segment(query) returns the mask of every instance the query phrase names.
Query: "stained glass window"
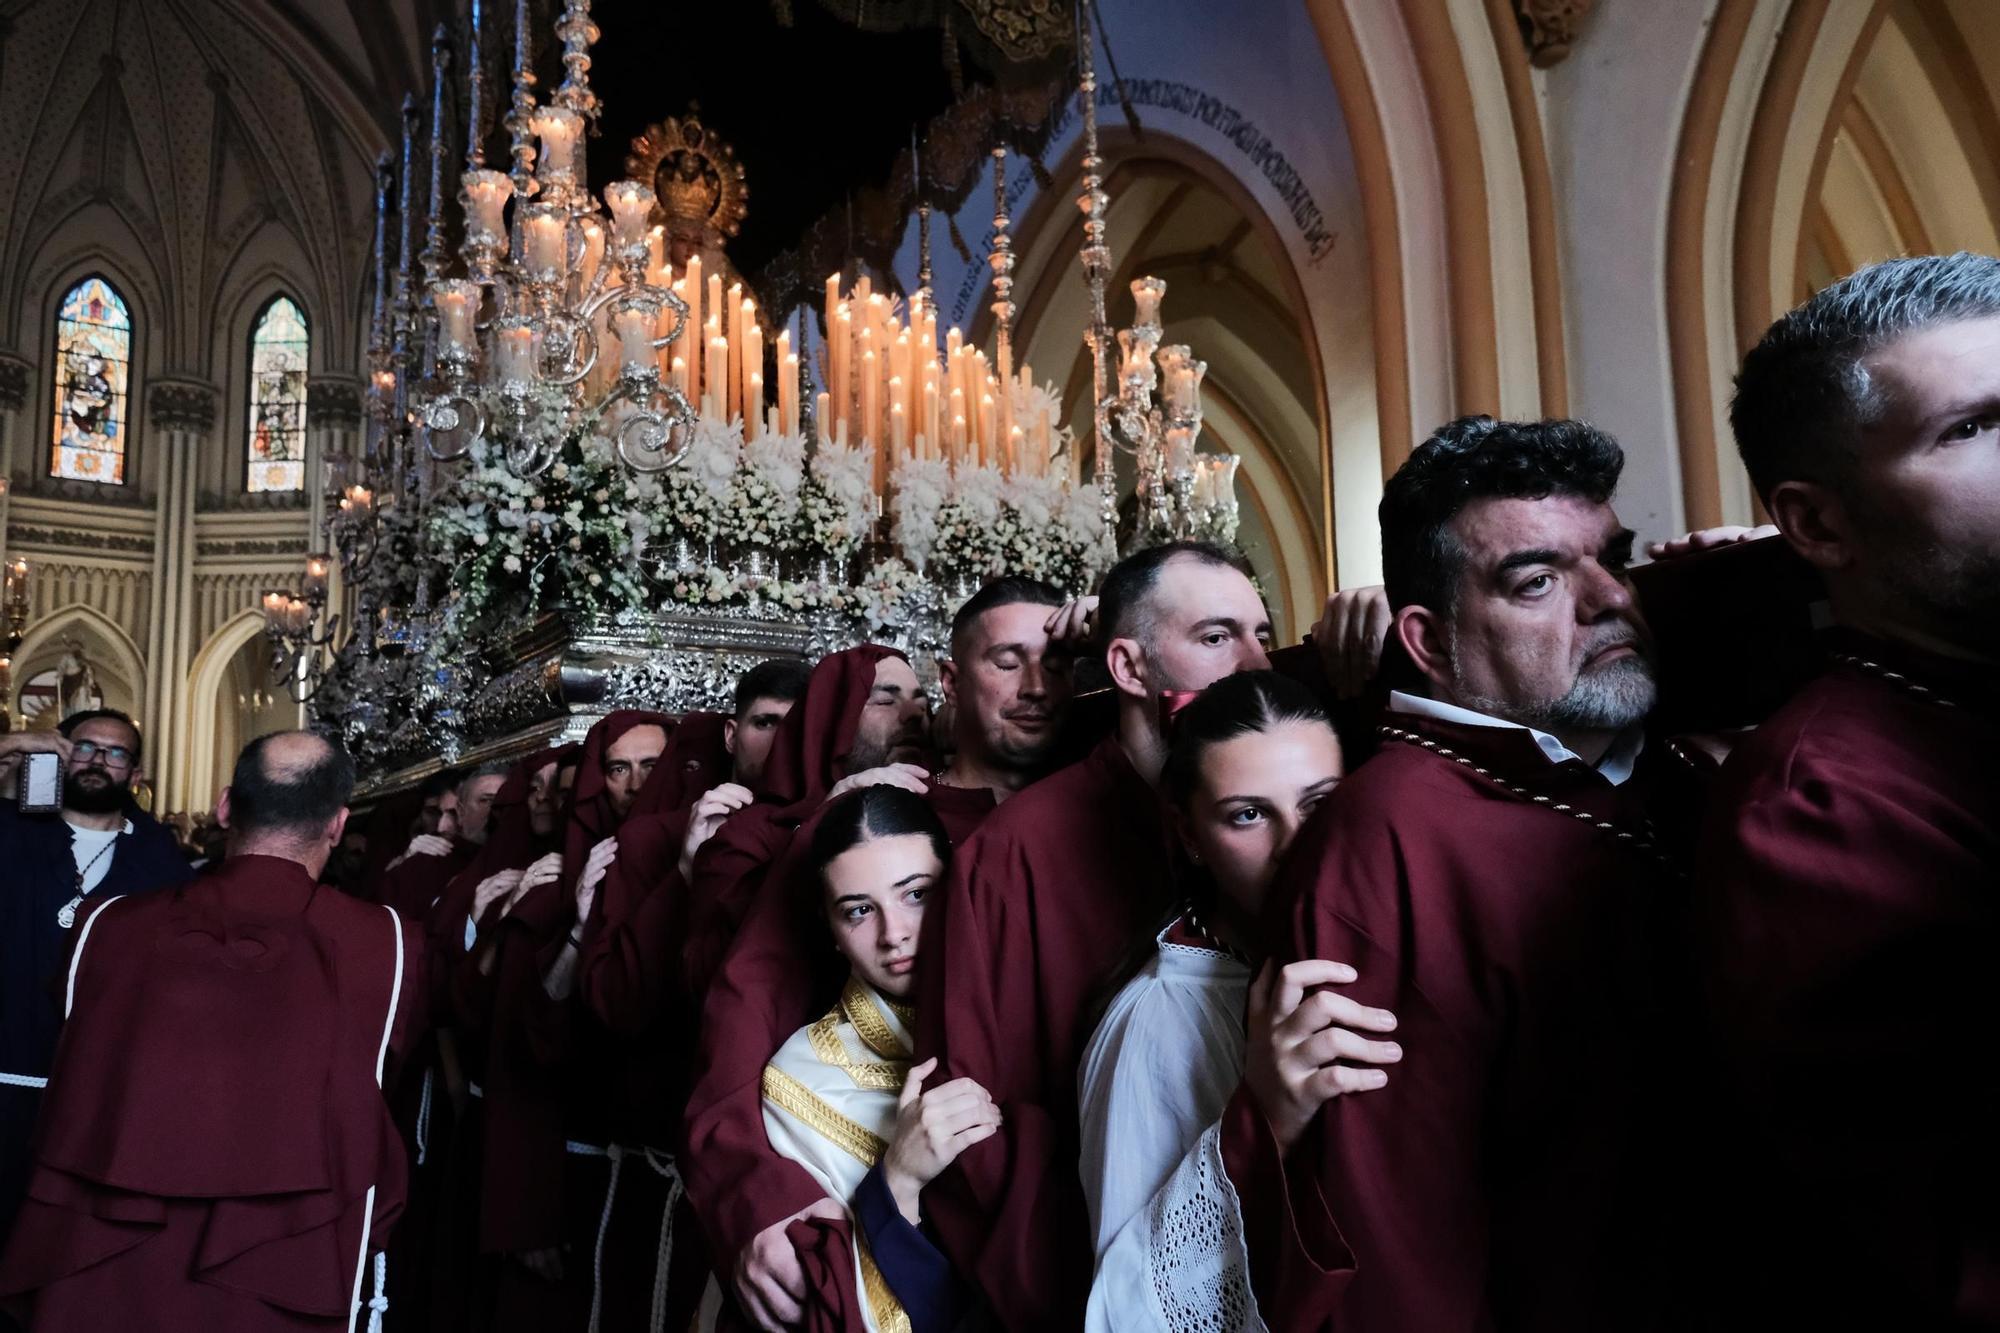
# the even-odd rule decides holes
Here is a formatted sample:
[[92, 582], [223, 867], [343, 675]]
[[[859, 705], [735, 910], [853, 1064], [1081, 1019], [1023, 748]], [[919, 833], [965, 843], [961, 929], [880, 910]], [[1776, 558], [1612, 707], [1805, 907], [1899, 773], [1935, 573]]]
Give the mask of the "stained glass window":
[[64, 298], [57, 320], [55, 406], [50, 473], [56, 477], [121, 485], [124, 480], [131, 330], [127, 305], [102, 277], [91, 277], [78, 284]]
[[309, 334], [303, 312], [291, 299], [278, 295], [265, 306], [254, 327], [251, 342], [247, 489], [252, 492], [301, 491], [304, 485]]

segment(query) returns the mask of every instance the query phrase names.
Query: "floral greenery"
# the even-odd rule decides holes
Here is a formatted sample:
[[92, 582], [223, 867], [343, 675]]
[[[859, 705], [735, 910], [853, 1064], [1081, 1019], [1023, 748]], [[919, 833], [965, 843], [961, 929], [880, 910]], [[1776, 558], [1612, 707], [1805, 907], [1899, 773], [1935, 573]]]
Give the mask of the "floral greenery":
[[[992, 468], [954, 471], [942, 461], [905, 462], [896, 474], [892, 515], [898, 554], [880, 557], [850, 581], [843, 574], [875, 528], [872, 450], [823, 445], [808, 458], [803, 437], [766, 435], [746, 445], [740, 422], [700, 421], [685, 457], [661, 473], [633, 473], [618, 460], [609, 440], [593, 431], [570, 438], [546, 473], [524, 480], [506, 469], [497, 446], [484, 442], [429, 508], [427, 532], [433, 566], [449, 570], [437, 650], [447, 654], [501, 641], [506, 627], [552, 611], [592, 622], [661, 607], [711, 608], [765, 605], [784, 613], [817, 611], [852, 617], [870, 633], [896, 624], [931, 581], [967, 583], [1002, 574], [1026, 574], [1074, 591], [1086, 587], [1114, 556], [1100, 532], [1095, 488], [1068, 488], [1054, 478], [1004, 478]], [[765, 554], [754, 575], [745, 556]]]

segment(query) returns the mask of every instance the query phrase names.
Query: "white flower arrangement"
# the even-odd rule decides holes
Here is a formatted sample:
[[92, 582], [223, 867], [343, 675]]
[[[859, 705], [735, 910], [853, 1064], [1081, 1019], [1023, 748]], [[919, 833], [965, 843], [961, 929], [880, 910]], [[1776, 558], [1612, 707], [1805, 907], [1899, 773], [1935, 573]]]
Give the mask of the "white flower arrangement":
[[801, 495], [800, 512], [803, 523], [803, 548], [820, 551], [837, 560], [850, 556], [865, 539], [875, 519], [875, 497], [873, 487], [873, 448], [849, 448], [832, 441], [822, 441], [811, 459]]
[[942, 460], [909, 459], [903, 461], [895, 475], [896, 492], [892, 507], [894, 537], [897, 544], [915, 567], [921, 569], [929, 562], [938, 542], [940, 514], [950, 492], [950, 465]]

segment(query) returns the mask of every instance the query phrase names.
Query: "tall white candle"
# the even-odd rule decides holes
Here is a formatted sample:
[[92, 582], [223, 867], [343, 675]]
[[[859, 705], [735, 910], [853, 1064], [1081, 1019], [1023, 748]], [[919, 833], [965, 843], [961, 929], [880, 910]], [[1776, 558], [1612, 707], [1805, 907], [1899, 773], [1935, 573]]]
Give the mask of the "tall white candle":
[[612, 215], [614, 233], [617, 243], [622, 246], [637, 246], [645, 241], [650, 213], [655, 201], [654, 192], [639, 181], [624, 179], [610, 183], [604, 190], [604, 199]]

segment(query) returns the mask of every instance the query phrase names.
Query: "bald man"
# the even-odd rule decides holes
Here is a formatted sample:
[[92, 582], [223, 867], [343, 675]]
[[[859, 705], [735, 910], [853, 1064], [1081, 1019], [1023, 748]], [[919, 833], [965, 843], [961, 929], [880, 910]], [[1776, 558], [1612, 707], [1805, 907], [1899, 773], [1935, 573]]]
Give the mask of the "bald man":
[[230, 841], [221, 869], [172, 892], [107, 899], [80, 921], [66, 977], [67, 1015], [46, 1094], [29, 1199], [0, 1265], [0, 1296], [37, 1331], [168, 1328], [238, 1333], [349, 1328], [363, 1293], [363, 1268], [403, 1206], [404, 1156], [380, 1088], [385, 1071], [422, 1021], [421, 932], [386, 906], [358, 902], [314, 882], [344, 830], [355, 771], [344, 749], [306, 732], [279, 732], [250, 743], [216, 809]]

